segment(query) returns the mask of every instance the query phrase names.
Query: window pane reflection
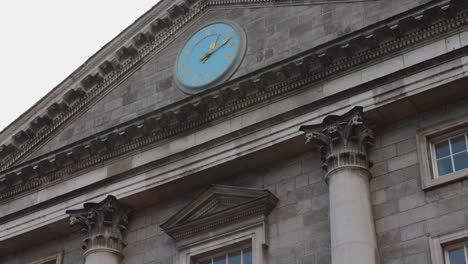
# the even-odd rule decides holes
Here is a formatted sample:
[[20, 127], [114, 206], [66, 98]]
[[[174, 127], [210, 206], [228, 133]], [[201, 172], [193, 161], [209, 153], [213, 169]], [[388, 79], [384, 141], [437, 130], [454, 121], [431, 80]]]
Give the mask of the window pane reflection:
[[453, 172], [452, 163], [450, 156], [449, 158], [445, 158], [440, 160], [437, 162], [438, 168], [439, 176], [445, 175]]
[[453, 154], [466, 150], [466, 146], [465, 135], [449, 140], [451, 141], [452, 148], [452, 152]]
[[238, 250], [234, 249], [229, 252], [224, 253], [218, 253], [214, 256], [210, 257], [209, 256], [207, 261], [205, 257], [203, 261], [197, 261], [196, 264], [253, 264], [252, 255], [252, 249], [250, 248], [244, 248], [246, 249]]
[[226, 258], [224, 255], [223, 257], [217, 258], [215, 258], [213, 263], [216, 264], [226, 264]]
[[237, 253], [233, 253], [229, 254], [228, 260], [228, 264], [242, 264], [241, 253], [242, 252], [235, 252]]
[[464, 248], [460, 248], [455, 250], [449, 251], [449, 256], [450, 264], [466, 264], [465, 250]]
[[455, 155], [453, 158], [454, 160], [455, 170], [461, 170], [467, 168], [468, 168], [468, 154], [467, 152], [463, 152], [463, 153]]
[[252, 261], [252, 251], [251, 249], [247, 249], [243, 251], [243, 264], [250, 264], [254, 263]]
[[445, 157], [450, 155], [450, 150], [449, 146], [448, 141], [446, 141], [435, 145], [436, 151], [436, 156], [438, 159], [441, 158]]

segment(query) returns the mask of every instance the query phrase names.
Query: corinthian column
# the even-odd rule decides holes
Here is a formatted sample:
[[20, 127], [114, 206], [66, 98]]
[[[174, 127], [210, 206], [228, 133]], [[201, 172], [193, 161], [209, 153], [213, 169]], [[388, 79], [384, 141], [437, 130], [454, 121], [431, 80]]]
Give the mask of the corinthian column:
[[117, 264], [121, 263], [123, 256], [122, 251], [125, 246], [123, 239], [124, 232], [127, 230], [129, 210], [121, 205], [114, 196], [109, 196], [100, 203], [85, 203], [83, 209], [73, 210], [67, 210], [66, 213], [70, 215], [70, 221], [71, 225], [81, 225], [81, 231], [84, 236], [82, 247], [84, 251], [85, 264]]
[[329, 116], [325, 118], [322, 124], [303, 126], [299, 129], [305, 133], [306, 143], [318, 144], [323, 163], [323, 167], [326, 172], [325, 181], [329, 184], [330, 206], [331, 250], [333, 264], [347, 264], [351, 263], [368, 264], [378, 264], [378, 254], [374, 222], [371, 205], [369, 186], [369, 180], [371, 176], [369, 170], [370, 163], [367, 154], [367, 148], [373, 144], [373, 132], [363, 123], [361, 107], [357, 107], [342, 116]]

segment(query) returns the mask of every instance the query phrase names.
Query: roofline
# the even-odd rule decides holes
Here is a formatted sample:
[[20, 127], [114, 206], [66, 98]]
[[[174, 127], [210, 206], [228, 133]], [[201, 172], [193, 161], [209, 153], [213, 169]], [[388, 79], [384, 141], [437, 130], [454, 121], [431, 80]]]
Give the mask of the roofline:
[[[167, 7], [163, 5], [171, 2], [167, 0], [159, 0], [154, 6], [141, 15], [133, 22], [124, 29], [117, 35], [100, 48], [83, 63], [45, 95], [25, 111], [18, 117], [8, 125], [0, 131], [0, 142], [2, 142], [8, 138], [13, 131], [9, 130], [14, 130], [22, 125], [30, 119], [30, 117], [34, 116], [38, 111], [34, 111], [34, 109], [41, 107], [42, 102], [46, 104], [53, 100], [57, 96], [51, 96], [57, 93], [61, 93], [60, 89], [66, 89], [70, 86], [65, 84], [69, 81], [73, 82], [77, 81], [75, 75], [85, 68], [92, 60], [97, 58], [100, 54], [104, 52], [106, 48], [110, 47], [112, 43], [116, 41], [121, 38], [124, 34], [130, 31], [133, 27], [138, 26], [139, 22], [150, 13], [155, 12], [160, 8], [163, 12]], [[95, 69], [92, 66], [89, 70]], [[22, 119], [24, 123], [19, 123]]]

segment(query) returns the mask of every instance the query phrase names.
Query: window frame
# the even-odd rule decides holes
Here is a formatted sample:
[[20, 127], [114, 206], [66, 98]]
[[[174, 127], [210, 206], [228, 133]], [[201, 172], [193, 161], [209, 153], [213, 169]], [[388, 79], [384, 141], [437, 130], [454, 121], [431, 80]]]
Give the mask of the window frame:
[[243, 251], [247, 249], [250, 249], [253, 253], [252, 245], [250, 240], [247, 240], [234, 245], [218, 249], [214, 251], [203, 253], [202, 256], [193, 256], [191, 261], [195, 264], [199, 264], [207, 260], [217, 258], [223, 256], [227, 256], [232, 253], [238, 252], [240, 251], [241, 252], [241, 256], [243, 256]]
[[431, 127], [418, 130], [416, 135], [417, 149], [419, 162], [422, 187], [424, 190], [429, 189], [452, 182], [468, 178], [468, 168], [452, 172], [452, 173], [440, 176], [438, 175], [435, 152], [435, 144], [458, 136], [459, 135], [468, 133], [468, 118], [464, 117], [459, 119], [448, 121]]
[[430, 250], [431, 256], [432, 264], [450, 264], [448, 258], [448, 252], [449, 250], [461, 247], [463, 245], [468, 247], [468, 228], [464, 228], [453, 232], [431, 237], [429, 239]]
[[266, 223], [262, 222], [254, 225], [239, 229], [235, 231], [229, 232], [213, 237], [207, 239], [194, 241], [188, 244], [184, 244], [182, 247], [178, 247], [177, 260], [176, 264], [196, 264], [198, 259], [203, 256], [213, 251], [215, 255], [219, 251], [225, 250], [229, 251], [230, 246], [234, 248], [247, 241], [250, 241], [250, 246], [252, 250], [252, 260], [253, 264], [265, 264], [264, 248], [267, 247], [266, 239], [267, 237], [265, 227]]
[[468, 240], [467, 240], [457, 243], [451, 244], [444, 247], [444, 255], [445, 263], [449, 264], [453, 264], [454, 263], [450, 263], [449, 256], [448, 252], [451, 250], [460, 248], [464, 248], [465, 252], [465, 262], [468, 263]]
[[[32, 262], [27, 263], [29, 264], [62, 264], [63, 256], [63, 252], [60, 252], [53, 255], [46, 257], [40, 259]], [[56, 262], [53, 262], [54, 261]]]
[[[468, 147], [468, 132], [465, 128], [460, 130], [458, 130], [453, 133], [448, 134], [443, 137], [432, 139], [430, 143], [432, 167], [433, 178], [436, 178], [449, 176], [459, 171], [468, 170], [468, 168], [456, 171], [455, 169], [455, 165], [453, 160], [453, 156], [462, 152], [454, 153], [456, 154], [452, 153], [452, 146], [451, 142], [449, 140], [459, 137], [463, 135], [465, 139], [465, 143]], [[437, 162], [436, 149], [435, 145], [444, 142], [444, 141], [449, 141], [450, 154], [449, 156], [446, 156], [451, 158], [451, 160], [453, 172], [448, 174], [440, 175], [439, 174]], [[460, 132], [461, 131], [461, 133], [457, 133], [455, 132]]]

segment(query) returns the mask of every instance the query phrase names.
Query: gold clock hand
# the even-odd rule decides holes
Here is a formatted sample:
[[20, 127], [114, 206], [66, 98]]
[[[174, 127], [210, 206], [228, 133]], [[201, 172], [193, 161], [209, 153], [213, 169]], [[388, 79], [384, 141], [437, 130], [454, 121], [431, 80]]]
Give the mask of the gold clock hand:
[[209, 51], [208, 53], [201, 57], [204, 57], [201, 59], [203, 64], [204, 63], [205, 63], [210, 56], [216, 51], [223, 46], [227, 44], [232, 37], [227, 37], [229, 38], [224, 39], [219, 46], [218, 46], [214, 49]]
[[204, 63], [205, 60], [206, 62], [206, 59], [213, 51], [216, 47], [217, 42], [219, 37], [219, 33], [218, 33], [214, 41], [210, 46], [208, 52], [206, 53], [201, 57], [200, 56], [200, 60]]
[[219, 33], [218, 33], [214, 41], [210, 46], [210, 50], [214, 50], [215, 48], [219, 37]]

